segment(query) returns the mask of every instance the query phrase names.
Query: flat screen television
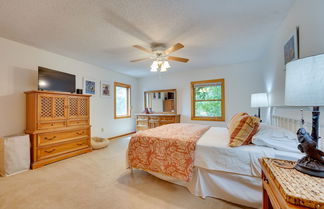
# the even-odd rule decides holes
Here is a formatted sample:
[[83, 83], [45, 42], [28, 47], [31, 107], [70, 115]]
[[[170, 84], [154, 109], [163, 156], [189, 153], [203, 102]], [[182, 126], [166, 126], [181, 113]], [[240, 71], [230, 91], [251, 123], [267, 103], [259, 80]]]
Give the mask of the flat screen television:
[[57, 91], [74, 93], [76, 89], [75, 86], [75, 75], [62, 72], [42, 67], [38, 67], [38, 90]]

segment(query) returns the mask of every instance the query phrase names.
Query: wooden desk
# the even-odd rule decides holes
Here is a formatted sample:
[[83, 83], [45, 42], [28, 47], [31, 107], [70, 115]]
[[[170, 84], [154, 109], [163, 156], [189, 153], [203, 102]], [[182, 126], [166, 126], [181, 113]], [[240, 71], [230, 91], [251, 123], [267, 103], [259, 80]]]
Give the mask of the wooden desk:
[[324, 208], [324, 204], [322, 203], [316, 203], [311, 206], [313, 207], [305, 207], [292, 204], [286, 201], [287, 196], [289, 199], [288, 195], [284, 196], [283, 193], [282, 185], [275, 180], [275, 176], [276, 176], [267, 165], [266, 161], [267, 159], [269, 164], [269, 160], [273, 160], [275, 159], [263, 158], [259, 160], [262, 167], [263, 195], [263, 201], [262, 208], [265, 209], [307, 209], [311, 208], [322, 209]]

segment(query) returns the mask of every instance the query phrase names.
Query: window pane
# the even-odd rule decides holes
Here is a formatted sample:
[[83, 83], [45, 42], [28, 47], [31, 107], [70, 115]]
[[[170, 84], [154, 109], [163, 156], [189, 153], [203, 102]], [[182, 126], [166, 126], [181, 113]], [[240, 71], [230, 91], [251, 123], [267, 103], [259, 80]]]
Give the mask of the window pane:
[[200, 117], [220, 117], [222, 116], [221, 105], [221, 101], [199, 101], [195, 102], [195, 116]]
[[221, 93], [222, 93], [220, 85], [216, 85], [214, 86], [196, 87], [195, 88], [195, 99], [198, 100], [208, 100], [221, 99], [222, 97]]
[[128, 88], [122, 87], [117, 86], [116, 89], [116, 115], [119, 116], [123, 116], [128, 115], [127, 107], [128, 101], [127, 102], [128, 98], [127, 89]]

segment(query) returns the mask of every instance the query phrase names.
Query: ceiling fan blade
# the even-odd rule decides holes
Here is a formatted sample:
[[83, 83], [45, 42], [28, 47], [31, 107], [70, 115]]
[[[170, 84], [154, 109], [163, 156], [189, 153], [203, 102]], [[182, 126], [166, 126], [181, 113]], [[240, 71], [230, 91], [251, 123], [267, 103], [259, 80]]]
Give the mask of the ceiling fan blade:
[[140, 50], [144, 51], [148, 53], [152, 53], [152, 51], [143, 47], [138, 45], [136, 45], [132, 46]]
[[166, 58], [169, 60], [181, 62], [187, 63], [189, 60], [189, 59], [179, 57], [169, 56]]
[[185, 46], [180, 43], [179, 43], [175, 44], [175, 45], [171, 47], [166, 50], [165, 51], [166, 56], [167, 55], [184, 47]]
[[142, 58], [129, 61], [132, 62], [138, 62], [146, 60], [147, 60], [151, 59], [148, 57], [146, 58]]

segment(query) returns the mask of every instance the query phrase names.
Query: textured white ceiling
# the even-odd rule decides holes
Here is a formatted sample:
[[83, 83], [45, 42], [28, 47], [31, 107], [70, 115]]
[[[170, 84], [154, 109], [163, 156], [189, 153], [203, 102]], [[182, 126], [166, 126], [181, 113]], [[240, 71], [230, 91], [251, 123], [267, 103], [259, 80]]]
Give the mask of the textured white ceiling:
[[151, 61], [139, 63], [132, 63], [128, 60], [145, 57], [146, 53], [131, 47], [136, 44], [149, 48], [150, 42], [160, 42], [165, 43], [169, 46], [179, 42], [186, 47], [172, 54], [190, 59], [189, 63], [170, 62], [172, 71], [182, 71], [205, 68], [221, 65], [242, 62], [257, 59], [263, 53], [269, 39], [278, 25], [282, 22], [294, 0], [0, 0], [0, 36], [93, 64], [101, 67], [137, 77], [150, 75], [149, 68]]

